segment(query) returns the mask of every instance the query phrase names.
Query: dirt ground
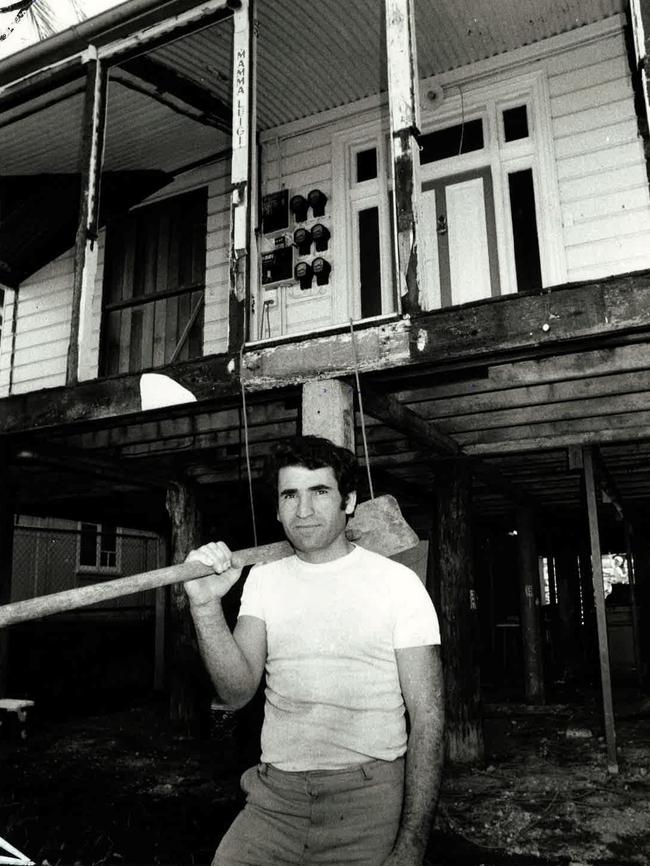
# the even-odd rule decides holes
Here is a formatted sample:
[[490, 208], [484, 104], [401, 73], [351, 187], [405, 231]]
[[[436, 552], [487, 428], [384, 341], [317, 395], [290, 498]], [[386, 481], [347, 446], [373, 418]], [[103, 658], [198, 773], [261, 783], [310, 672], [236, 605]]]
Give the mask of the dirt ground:
[[[240, 805], [238, 778], [243, 768], [241, 750], [227, 726], [213, 726], [209, 737], [195, 740], [176, 738], [165, 719], [165, 707], [154, 700], [101, 714], [37, 721], [25, 741], [9, 729], [0, 739], [0, 835], [40, 866], [129, 866], [146, 864], [209, 864], [214, 848]], [[526, 866], [530, 864], [621, 866], [650, 863], [650, 701], [629, 696], [616, 704], [619, 775], [607, 774], [605, 748], [596, 700], [577, 709], [561, 708], [554, 713], [531, 715], [519, 708], [489, 707], [485, 722], [486, 760], [482, 766], [462, 769], [447, 766], [436, 824], [427, 858], [427, 866]]]

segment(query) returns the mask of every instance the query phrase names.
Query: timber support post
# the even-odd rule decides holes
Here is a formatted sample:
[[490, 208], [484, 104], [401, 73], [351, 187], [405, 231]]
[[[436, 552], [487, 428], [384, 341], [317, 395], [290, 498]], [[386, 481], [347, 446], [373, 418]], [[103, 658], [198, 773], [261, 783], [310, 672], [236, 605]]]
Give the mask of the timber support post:
[[420, 186], [419, 133], [419, 101], [414, 0], [385, 0], [387, 65], [394, 199], [393, 203], [397, 244], [396, 256], [397, 282], [402, 314], [414, 314], [420, 312], [418, 260], [418, 225]]
[[[200, 705], [203, 668], [195, 641], [188, 601], [183, 584], [173, 584], [170, 589], [169, 619], [168, 626], [170, 718], [178, 730], [188, 735], [197, 735], [200, 725]], [[202, 522], [195, 489], [188, 483], [177, 483], [168, 487], [166, 505], [171, 523], [171, 564], [182, 563], [190, 551], [202, 543]]]
[[[13, 563], [14, 511], [14, 498], [8, 476], [8, 457], [6, 443], [0, 440], [0, 488], [2, 492], [0, 499], [0, 606], [11, 601], [11, 590]], [[0, 629], [0, 696], [7, 695], [8, 679], [8, 654], [9, 634], [8, 629]]]
[[251, 300], [251, 218], [255, 192], [253, 178], [254, 162], [253, 157], [256, 134], [256, 67], [255, 0], [243, 0], [234, 13], [233, 48], [232, 134], [230, 228], [230, 252], [229, 271], [230, 275], [229, 330], [228, 341], [229, 351], [234, 354], [240, 351], [245, 341], [248, 318], [248, 306]]
[[605, 734], [607, 750], [608, 772], [612, 774], [618, 773], [618, 763], [616, 747], [616, 736], [612, 694], [609, 652], [604, 592], [601, 549], [597, 509], [597, 503], [592, 450], [586, 446], [583, 451], [585, 488], [588, 516], [591, 551], [591, 569], [597, 628]]
[[522, 646], [524, 666], [524, 684], [526, 701], [531, 704], [543, 704], [545, 700], [543, 650], [538, 559], [535, 529], [535, 512], [529, 508], [520, 508], [517, 512], [517, 532], [520, 587], [520, 610]]
[[555, 571], [556, 575], [558, 626], [557, 672], [560, 678], [566, 682], [575, 679], [583, 666], [582, 639], [582, 627], [580, 617], [580, 578], [578, 564], [578, 552], [568, 544], [564, 543], [555, 549]]
[[91, 312], [91, 300], [97, 266], [97, 241], [99, 221], [99, 203], [102, 163], [105, 134], [108, 75], [106, 64], [98, 59], [96, 50], [91, 45], [86, 60], [86, 89], [84, 106], [83, 139], [81, 158], [81, 185], [79, 217], [75, 243], [73, 289], [70, 334], [67, 362], [66, 385], [75, 385], [79, 380], [80, 354], [87, 338]]
[[446, 754], [451, 762], [472, 763], [483, 759], [484, 745], [481, 715], [480, 669], [477, 658], [478, 642], [477, 599], [474, 584], [474, 555], [471, 521], [471, 478], [467, 467], [452, 463], [441, 469], [436, 476], [436, 494], [430, 548], [427, 584], [439, 614], [445, 678], [446, 710]]
[[639, 631], [639, 650], [641, 662], [641, 681], [644, 687], [648, 689], [649, 681], [648, 674], [650, 670], [650, 629], [648, 625], [650, 614], [650, 539], [645, 528], [634, 531], [637, 525], [635, 521], [631, 535], [632, 554], [634, 561], [634, 572], [636, 596], [640, 616]]
[[642, 689], [643, 681], [643, 666], [640, 639], [639, 608], [638, 604], [636, 571], [632, 547], [632, 527], [629, 521], [625, 518], [624, 523], [625, 552], [627, 567], [631, 610], [633, 649], [635, 664], [635, 677], [638, 687]]

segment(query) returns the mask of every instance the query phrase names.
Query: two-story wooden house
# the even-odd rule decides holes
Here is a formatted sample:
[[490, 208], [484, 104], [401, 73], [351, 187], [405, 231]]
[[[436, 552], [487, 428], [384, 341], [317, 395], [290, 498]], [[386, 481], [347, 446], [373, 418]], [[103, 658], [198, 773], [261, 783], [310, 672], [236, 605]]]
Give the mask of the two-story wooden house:
[[[650, 612], [650, 549], [645, 528], [650, 480], [650, 196], [647, 159], [648, 123], [641, 8], [636, 0], [494, 0], [400, 0], [308, 3], [285, 0], [130, 0], [0, 63], [0, 278], [5, 295], [0, 346], [0, 474], [3, 492], [2, 562], [8, 563], [13, 512], [105, 521], [160, 531], [167, 527], [166, 502], [174, 518], [173, 554], [177, 559], [202, 534], [220, 533], [235, 545], [253, 541], [247, 466], [261, 537], [273, 536], [256, 488], [262, 459], [275, 441], [304, 429], [330, 431], [331, 414], [355, 393], [358, 453], [379, 491], [397, 495], [409, 520], [430, 546], [428, 580], [441, 612], [446, 644], [452, 757], [480, 752], [479, 658], [488, 679], [499, 682], [514, 653], [522, 695], [543, 702], [554, 681], [601, 672], [611, 765], [615, 759], [600, 551], [634, 556], [637, 590], [630, 603], [636, 678], [643, 678], [649, 654], [640, 626]], [[323, 391], [324, 420], [303, 408], [303, 389], [334, 380], [344, 387]], [[9, 598], [6, 567], [0, 593]]]

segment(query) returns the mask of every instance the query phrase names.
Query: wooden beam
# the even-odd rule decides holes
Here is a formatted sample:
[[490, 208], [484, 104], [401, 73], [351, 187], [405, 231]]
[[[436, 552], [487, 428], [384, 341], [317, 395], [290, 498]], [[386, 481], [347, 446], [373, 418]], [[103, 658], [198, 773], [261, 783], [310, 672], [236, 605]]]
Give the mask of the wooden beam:
[[73, 290], [70, 335], [67, 362], [66, 385], [74, 385], [78, 382], [81, 345], [91, 336], [87, 333], [89, 325], [92, 287], [97, 265], [97, 241], [99, 217], [99, 197], [106, 116], [106, 101], [108, 81], [108, 71], [104, 64], [97, 59], [96, 54], [87, 62], [87, 83], [84, 107], [83, 138], [81, 161], [81, 194], [78, 226], [75, 244]]
[[[63, 386], [15, 395], [0, 400], [0, 431], [7, 433], [110, 419], [116, 420], [141, 413], [140, 379], [142, 374], [137, 373], [79, 383], [71, 387]], [[218, 355], [156, 369], [157, 373], [169, 376], [194, 393], [202, 401], [222, 401], [228, 397], [237, 398], [239, 387], [228, 355]], [[146, 419], [167, 418], [180, 414], [192, 414], [198, 405], [194, 403], [179, 407], [148, 411]]]
[[144, 50], [151, 51], [181, 37], [230, 17], [233, 10], [239, 8], [239, 0], [204, 0], [199, 4], [190, 1], [176, 5], [176, 10], [170, 9], [149, 22], [129, 22], [119, 30], [109, 31], [94, 41], [99, 47], [101, 59], [110, 59], [115, 63], [121, 58], [141, 55]]
[[592, 578], [596, 617], [599, 651], [601, 682], [608, 766], [608, 771], [613, 774], [618, 773], [618, 762], [616, 748], [616, 733], [613, 706], [609, 655], [602, 566], [602, 558], [598, 521], [596, 490], [592, 452], [590, 448], [585, 448], [583, 456], [584, 462], [584, 474], [590, 537]]
[[132, 486], [158, 490], [166, 489], [172, 479], [164, 477], [162, 473], [152, 473], [131, 461], [131, 468], [125, 468], [129, 461], [108, 459], [92, 452], [40, 443], [26, 444], [23, 439], [23, 443], [13, 455], [13, 462], [41, 464], [52, 467], [59, 467], [69, 473], [87, 475]]
[[420, 416], [391, 396], [378, 394], [364, 385], [363, 390], [364, 409], [373, 417], [390, 427], [404, 434], [413, 442], [433, 451], [432, 457], [438, 455], [446, 455], [457, 459], [466, 465], [472, 474], [481, 480], [489, 487], [497, 490], [515, 502], [531, 507], [535, 505], [534, 499], [508, 480], [497, 470], [485, 463], [465, 455], [456, 441], [441, 431], [430, 421]]
[[397, 254], [396, 258], [397, 280], [402, 313], [413, 314], [420, 312], [418, 260], [418, 225], [420, 181], [419, 170], [419, 149], [417, 138], [419, 131], [419, 78], [416, 51], [414, 0], [385, 0], [386, 40], [393, 185], [393, 206], [397, 240]]
[[[463, 367], [522, 359], [539, 358], [569, 351], [603, 349], [638, 334], [637, 342], [646, 342], [650, 331], [650, 271], [645, 270], [596, 282], [575, 284], [538, 292], [509, 295], [422, 314], [409, 320], [355, 329], [359, 372], [385, 370], [434, 364]], [[284, 384], [299, 384], [313, 378], [349, 375], [354, 369], [350, 332], [342, 329], [339, 333], [287, 340], [270, 348], [253, 348], [245, 353], [243, 375], [250, 390], [264, 390]], [[541, 329], [552, 314], [549, 331]]]
[[460, 456], [462, 452], [456, 441], [438, 429], [434, 423], [419, 415], [390, 395], [384, 395], [374, 391], [364, 384], [362, 389], [364, 410], [370, 415], [393, 429], [403, 433], [412, 441], [421, 444], [437, 453], [455, 456]]
[[170, 66], [146, 55], [141, 55], [121, 64], [121, 68], [154, 87], [157, 91], [169, 94], [201, 112], [205, 122], [229, 134], [232, 128], [232, 109], [217, 96], [191, 79], [181, 74]]
[[[564, 351], [594, 351], [596, 343], [603, 349], [634, 340], [644, 346], [647, 342], [650, 319], [650, 270], [593, 283], [576, 285], [554, 290], [550, 302], [554, 314], [553, 329], [539, 339], [529, 323], [547, 316], [549, 304], [548, 292], [509, 296], [428, 313], [413, 319], [358, 328], [355, 333], [359, 371], [364, 372], [386, 370], [404, 374], [409, 370], [483, 365], [488, 356], [491, 363], [511, 363], [514, 358], [529, 359]], [[114, 417], [140, 411], [139, 373], [91, 382], [71, 388], [56, 388], [0, 399], [0, 430], [5, 432]], [[351, 375], [355, 366], [349, 330], [345, 327], [338, 333], [291, 339], [271, 347], [247, 349], [244, 354], [242, 375], [248, 391], [265, 391], [297, 385], [312, 379]], [[190, 389], [200, 402], [239, 394], [235, 354], [229, 353], [182, 363], [156, 371], [169, 375]], [[524, 447], [513, 442], [487, 450], [523, 450], [537, 447], [537, 439], [531, 436]], [[573, 434], [566, 443], [553, 438], [559, 445], [591, 440], [587, 429], [584, 440]], [[541, 447], [550, 447], [544, 436], [557, 436], [557, 429], [540, 435]], [[466, 451], [479, 454], [483, 446], [474, 447], [467, 443]], [[642, 433], [631, 429], [629, 439]], [[615, 430], [608, 438], [622, 438]]]

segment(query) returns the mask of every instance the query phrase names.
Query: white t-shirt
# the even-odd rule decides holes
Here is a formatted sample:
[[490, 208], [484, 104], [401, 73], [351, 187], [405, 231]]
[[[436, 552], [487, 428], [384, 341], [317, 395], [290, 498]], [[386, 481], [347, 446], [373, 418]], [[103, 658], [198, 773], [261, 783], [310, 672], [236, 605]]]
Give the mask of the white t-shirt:
[[284, 770], [339, 769], [373, 759], [394, 760], [406, 751], [406, 723], [395, 655], [396, 649], [440, 643], [438, 621], [431, 599], [417, 575], [407, 567], [357, 546], [349, 554], [332, 562], [313, 565], [293, 556], [252, 569], [242, 595], [240, 614], [259, 618], [265, 622], [268, 648], [265, 716], [262, 733], [262, 760]]

